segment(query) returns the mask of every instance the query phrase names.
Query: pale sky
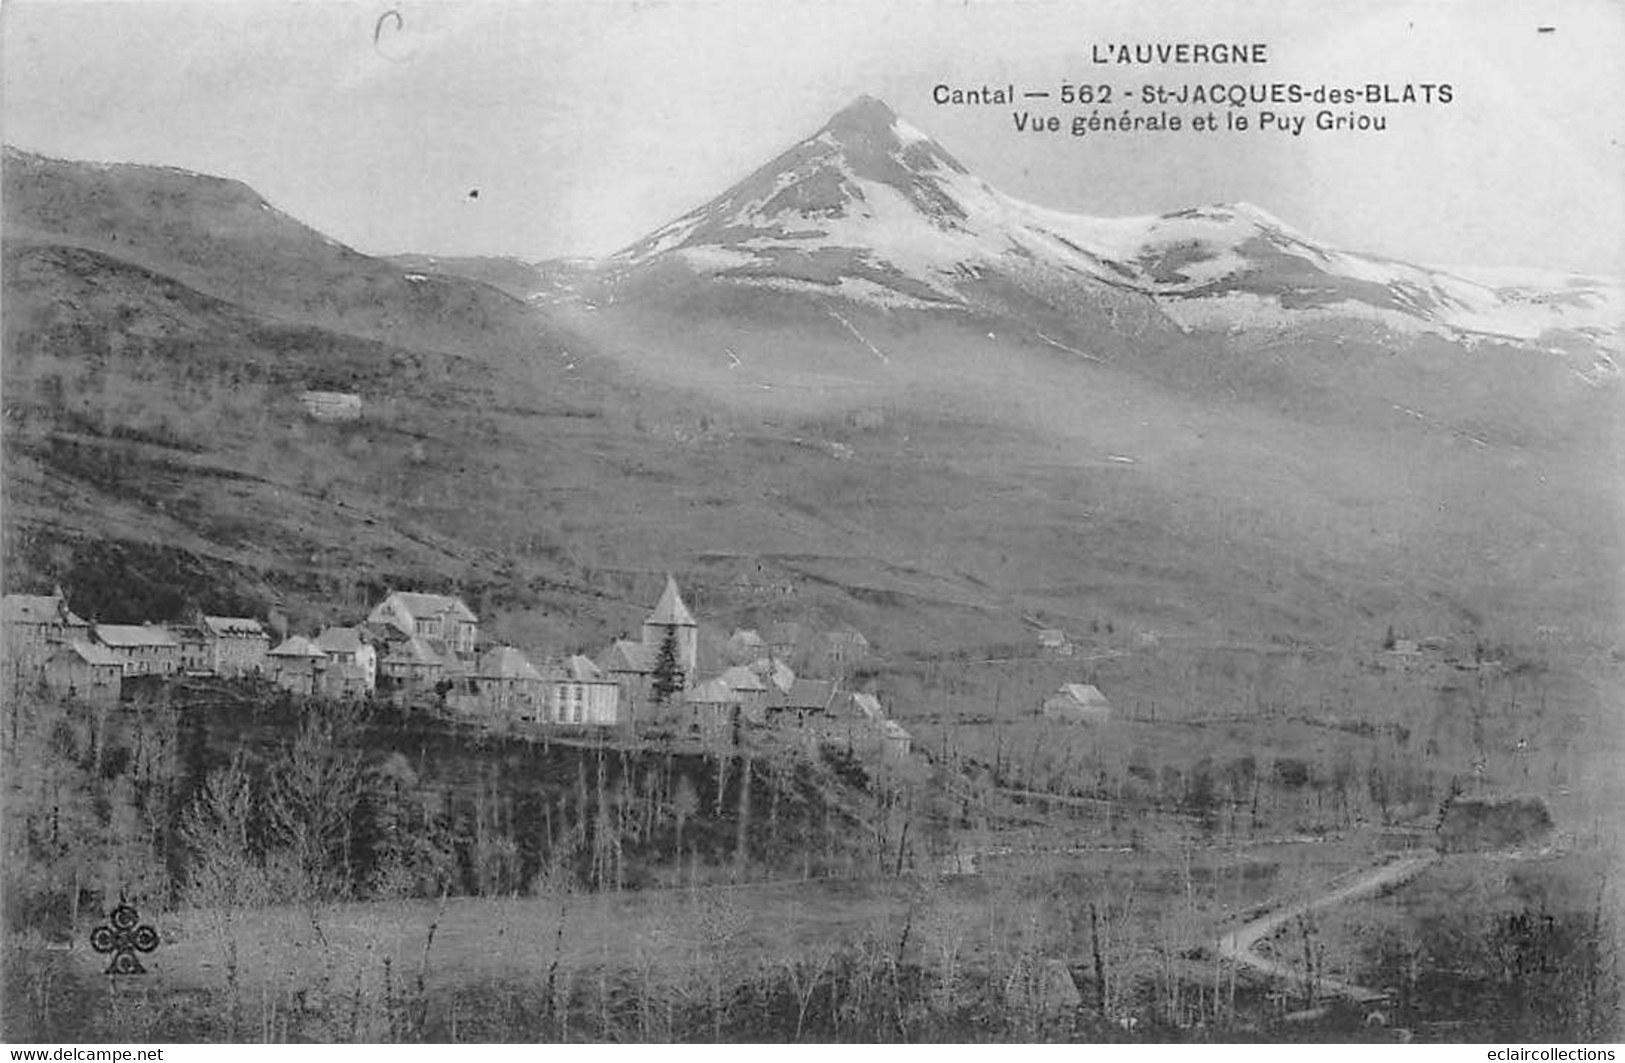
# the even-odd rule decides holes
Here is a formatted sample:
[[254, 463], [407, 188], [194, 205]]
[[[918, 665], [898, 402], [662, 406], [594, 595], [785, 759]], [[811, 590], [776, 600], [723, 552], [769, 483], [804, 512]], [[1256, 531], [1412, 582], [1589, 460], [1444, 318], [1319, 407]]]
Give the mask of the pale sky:
[[[363, 251], [547, 256], [609, 253], [720, 192], [864, 93], [878, 96], [1003, 192], [1052, 208], [1104, 215], [1162, 212], [1212, 202], [1249, 200], [1314, 236], [1340, 246], [1430, 263], [1535, 267], [1625, 274], [1624, 6], [1616, 0], [1319, 3], [987, 0], [755, 0], [488, 2], [449, 4], [11, 0], [3, 8], [3, 139], [20, 147], [62, 157], [168, 164], [243, 179], [286, 212]], [[1010, 107], [946, 107], [931, 102], [934, 84], [1054, 89], [1063, 77], [1130, 87], [1219, 81], [1452, 82], [1453, 104], [1369, 109], [1389, 116], [1387, 133], [1235, 132], [1039, 137], [1014, 132]], [[1266, 67], [1096, 67], [1087, 58], [1096, 42], [1263, 41], [1270, 51]]]

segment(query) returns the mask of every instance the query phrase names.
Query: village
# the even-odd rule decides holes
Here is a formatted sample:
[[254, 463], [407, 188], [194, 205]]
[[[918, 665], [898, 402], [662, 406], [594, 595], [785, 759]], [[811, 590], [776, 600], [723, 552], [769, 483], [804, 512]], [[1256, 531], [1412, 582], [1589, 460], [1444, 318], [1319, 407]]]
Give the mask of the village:
[[[478, 616], [457, 596], [413, 591], [392, 591], [360, 620], [303, 634], [260, 618], [197, 613], [185, 623], [90, 623], [75, 613], [59, 587], [50, 595], [8, 594], [3, 599], [7, 686], [12, 692], [38, 691], [104, 708], [128, 702], [136, 692], [184, 680], [256, 678], [300, 698], [370, 700], [488, 729], [593, 734], [699, 743], [708, 748], [738, 745], [745, 730], [794, 738], [811, 748], [834, 743], [859, 755], [900, 763], [912, 754], [913, 738], [871, 692], [848, 688], [855, 667], [874, 652], [866, 636], [846, 624], [819, 630], [795, 621], [774, 622], [762, 631], [741, 628], [701, 649], [700, 626], [669, 574], [658, 601], [643, 620], [637, 638], [614, 638], [595, 658], [580, 653], [536, 654], [483, 637]], [[1097, 689], [1074, 683], [1058, 697], [1075, 700], [1082, 715], [1101, 719], [1109, 709]]]

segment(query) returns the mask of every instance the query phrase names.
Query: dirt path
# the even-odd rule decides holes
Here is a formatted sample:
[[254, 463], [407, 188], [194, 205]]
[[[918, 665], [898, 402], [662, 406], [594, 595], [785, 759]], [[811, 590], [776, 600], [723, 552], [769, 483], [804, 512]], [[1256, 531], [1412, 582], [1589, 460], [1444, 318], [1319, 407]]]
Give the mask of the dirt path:
[[[1361, 872], [1353, 878], [1318, 895], [1278, 907], [1221, 936], [1216, 943], [1217, 950], [1227, 958], [1277, 978], [1301, 982], [1306, 975], [1297, 967], [1259, 955], [1254, 949], [1257, 943], [1300, 915], [1316, 910], [1384, 891], [1411, 879], [1437, 858], [1437, 854], [1430, 852], [1398, 859]], [[1317, 979], [1317, 989], [1324, 995], [1342, 996], [1360, 1003], [1376, 1003], [1387, 999], [1382, 991], [1330, 978]]]

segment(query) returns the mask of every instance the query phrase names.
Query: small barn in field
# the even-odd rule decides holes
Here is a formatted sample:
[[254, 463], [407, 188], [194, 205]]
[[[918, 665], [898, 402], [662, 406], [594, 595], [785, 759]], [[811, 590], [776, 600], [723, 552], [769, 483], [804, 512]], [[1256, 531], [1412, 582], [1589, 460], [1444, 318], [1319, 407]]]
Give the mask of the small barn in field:
[[362, 399], [357, 393], [325, 390], [305, 390], [299, 396], [301, 404], [312, 419], [327, 422], [357, 421], [362, 415]]
[[886, 719], [879, 724], [881, 748], [884, 757], [891, 760], [906, 760], [912, 752], [912, 735], [894, 720]]
[[1041, 707], [1041, 715], [1046, 719], [1058, 722], [1094, 724], [1105, 723], [1111, 718], [1112, 708], [1107, 698], [1097, 687], [1089, 684], [1070, 683], [1064, 685], [1056, 692], [1045, 699]]

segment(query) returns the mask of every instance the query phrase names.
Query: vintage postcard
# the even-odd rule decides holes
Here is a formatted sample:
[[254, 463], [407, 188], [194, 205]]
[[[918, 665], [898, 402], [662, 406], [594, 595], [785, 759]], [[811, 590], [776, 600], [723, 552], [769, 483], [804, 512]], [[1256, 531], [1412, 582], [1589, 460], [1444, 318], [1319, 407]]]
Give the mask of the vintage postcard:
[[1403, 1042], [1558, 1047], [1600, 1061], [1621, 1038], [1621, 813], [1625, 810], [1624, 413], [1625, 8], [1609, 0], [1530, 3], [1036, 0], [81, 3], [13, 0], [3, 6], [3, 990], [0, 1037], [14, 1045], [524, 1042]]

